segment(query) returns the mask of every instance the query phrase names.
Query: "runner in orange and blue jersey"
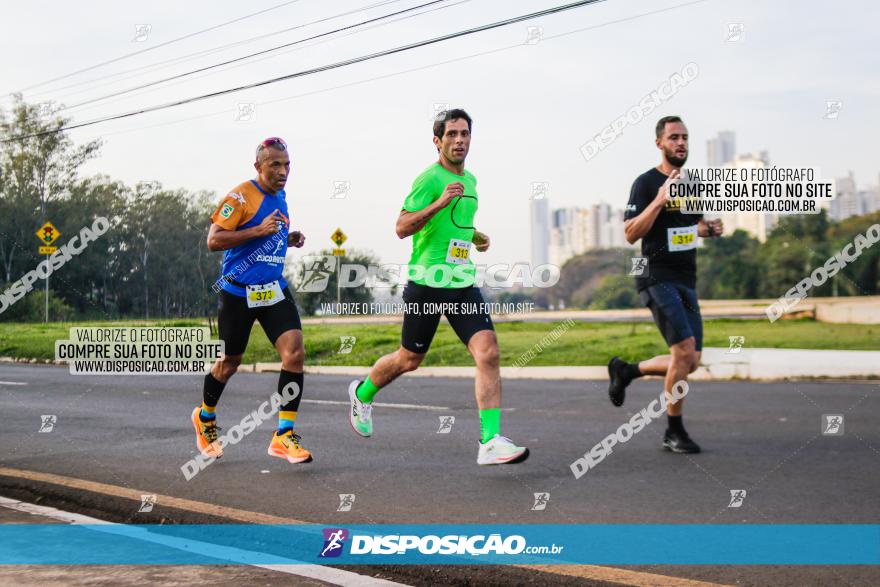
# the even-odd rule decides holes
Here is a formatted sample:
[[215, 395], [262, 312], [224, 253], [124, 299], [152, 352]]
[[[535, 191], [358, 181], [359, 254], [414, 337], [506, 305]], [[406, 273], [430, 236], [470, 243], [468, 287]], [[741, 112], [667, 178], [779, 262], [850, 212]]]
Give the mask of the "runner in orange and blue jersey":
[[221, 276], [213, 288], [220, 294], [218, 325], [220, 339], [224, 341], [224, 353], [204, 379], [202, 405], [194, 409], [191, 415], [199, 450], [207, 456], [218, 458], [224, 453], [217, 432], [216, 406], [225, 386], [240, 365], [254, 321], [258, 321], [279, 354], [282, 366], [278, 382], [278, 392], [282, 398], [278, 427], [269, 445], [268, 454], [295, 463], [310, 462], [313, 455], [302, 446], [301, 438], [294, 430], [303, 387], [304, 350], [300, 318], [292, 295], [282, 274], [288, 246], [303, 247], [305, 236], [299, 231], [290, 231], [290, 218], [284, 189], [290, 172], [290, 162], [286, 142], [273, 136], [257, 146], [254, 166], [258, 173], [256, 178], [240, 184], [224, 197], [213, 213], [207, 243], [210, 251], [225, 251]]

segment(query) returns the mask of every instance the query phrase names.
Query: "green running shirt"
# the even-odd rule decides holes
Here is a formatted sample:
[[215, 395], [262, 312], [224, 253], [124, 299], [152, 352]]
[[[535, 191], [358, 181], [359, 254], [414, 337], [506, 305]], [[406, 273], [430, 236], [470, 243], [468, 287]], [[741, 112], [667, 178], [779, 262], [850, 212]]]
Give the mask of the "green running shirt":
[[412, 190], [404, 202], [403, 209], [409, 212], [418, 212], [440, 198], [447, 185], [460, 181], [464, 186], [463, 196], [453, 200], [441, 210], [419, 231], [413, 235], [413, 249], [409, 264], [410, 281], [431, 287], [462, 288], [474, 285], [476, 269], [470, 257], [475, 249], [471, 242], [474, 234], [474, 217], [478, 207], [475, 176], [466, 169], [462, 177], [447, 170], [435, 162], [419, 175], [413, 183]]

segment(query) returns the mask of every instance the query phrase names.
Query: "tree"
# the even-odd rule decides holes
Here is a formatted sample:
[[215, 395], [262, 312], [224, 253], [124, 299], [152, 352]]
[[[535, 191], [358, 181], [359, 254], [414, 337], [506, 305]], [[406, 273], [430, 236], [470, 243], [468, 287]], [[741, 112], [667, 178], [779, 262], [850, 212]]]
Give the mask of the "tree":
[[604, 275], [599, 286], [592, 295], [589, 308], [597, 310], [641, 307], [641, 303], [632, 278], [621, 273]]
[[[865, 248], [857, 259], [847, 263], [837, 276], [832, 278], [832, 288], [836, 295], [877, 295], [880, 291], [880, 243], [876, 243], [869, 248]], [[852, 217], [831, 226], [829, 230], [829, 241], [834, 252], [840, 251], [847, 245], [853, 242], [857, 235], [864, 235], [867, 229], [876, 224], [880, 224], [880, 211], [869, 215]], [[848, 249], [851, 255], [854, 249]]]
[[[760, 250], [760, 257], [762, 262], [761, 297], [775, 298], [782, 295], [824, 263], [830, 255], [827, 233], [829, 225], [825, 211], [818, 215], [782, 217]], [[831, 284], [827, 282], [821, 286], [810, 290], [810, 296], [831, 295]]]
[[118, 229], [125, 246], [125, 257], [120, 264], [121, 294], [126, 300], [125, 307], [127, 312], [134, 312], [144, 317], [181, 317], [203, 315], [208, 312], [213, 294], [209, 287], [219, 275], [219, 262], [223, 255], [208, 255], [205, 239], [210, 222], [211, 198], [207, 193], [192, 194], [182, 190], [172, 191], [163, 189], [159, 182], [139, 183], [133, 191], [128, 192], [125, 202], [125, 211]]
[[[337, 300], [337, 270], [324, 272], [335, 266], [331, 249], [321, 251], [316, 255], [306, 256], [294, 265], [294, 270], [287, 278], [304, 314], [313, 315], [325, 304], [334, 304]], [[371, 303], [374, 298], [372, 285], [369, 278], [369, 267], [380, 267], [380, 260], [371, 252], [352, 249], [347, 255], [336, 258], [339, 267], [358, 265], [364, 268], [364, 274], [368, 279], [362, 284], [356, 287], [345, 287], [340, 290], [342, 303]], [[382, 281], [392, 281], [395, 285], [383, 288], [391, 295], [395, 295], [398, 287], [396, 277], [388, 276]], [[311, 292], [296, 290], [307, 283], [313, 283], [323, 288], [319, 291]], [[343, 276], [343, 283], [355, 281], [355, 276], [349, 268], [349, 276]], [[323, 279], [327, 279], [325, 288]]]
[[111, 182], [108, 177], [98, 176], [78, 181], [69, 188], [67, 197], [54, 204], [56, 217], [53, 221], [62, 235], [60, 241], [65, 243], [84, 228], [92, 225], [97, 217], [106, 217], [110, 225], [108, 232], [91, 242], [73, 260], [53, 273], [50, 282], [53, 286], [53, 295], [62, 298], [64, 302], [74, 308], [79, 316], [93, 316], [97, 318], [111, 317], [113, 313], [114, 281], [122, 247], [117, 229], [125, 213], [124, 200], [127, 188], [119, 182]]
[[26, 104], [18, 94], [13, 96], [14, 101], [9, 115], [0, 109], [0, 138], [7, 142], [0, 143], [0, 204], [4, 212], [0, 217], [0, 267], [5, 283], [14, 281], [27, 265], [35, 264], [38, 258], [34, 233], [44, 221], [51, 218], [52, 204], [68, 194], [70, 186], [76, 182], [79, 168], [96, 155], [100, 145], [98, 139], [76, 147], [65, 132], [53, 132], [71, 120], [56, 115], [58, 111], [50, 107]]
[[[603, 278], [608, 274], [628, 275], [627, 261], [633, 254], [633, 250], [621, 249], [603, 249], [589, 251], [571, 258], [561, 268], [559, 282], [552, 287], [541, 291], [541, 295], [536, 295], [536, 302], [551, 304], [558, 307], [563, 304], [567, 307], [587, 307], [591, 302], [593, 297]], [[630, 286], [635, 290], [633, 279], [629, 278]]]
[[761, 257], [758, 253], [760, 245], [759, 241], [742, 230], [736, 230], [732, 235], [723, 237], [703, 240], [704, 246], [699, 250], [697, 268], [698, 276], [697, 283], [699, 297], [706, 299], [740, 299], [757, 297], [761, 281], [762, 269]]

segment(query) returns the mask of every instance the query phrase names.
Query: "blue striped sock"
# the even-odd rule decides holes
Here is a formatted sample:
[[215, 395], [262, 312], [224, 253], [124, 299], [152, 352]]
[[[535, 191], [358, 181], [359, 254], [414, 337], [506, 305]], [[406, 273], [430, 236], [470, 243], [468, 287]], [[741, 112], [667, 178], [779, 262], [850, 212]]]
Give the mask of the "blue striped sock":
[[279, 419], [278, 424], [277, 435], [282, 435], [285, 433], [294, 429], [297, 412], [295, 411], [281, 411], [279, 414]]

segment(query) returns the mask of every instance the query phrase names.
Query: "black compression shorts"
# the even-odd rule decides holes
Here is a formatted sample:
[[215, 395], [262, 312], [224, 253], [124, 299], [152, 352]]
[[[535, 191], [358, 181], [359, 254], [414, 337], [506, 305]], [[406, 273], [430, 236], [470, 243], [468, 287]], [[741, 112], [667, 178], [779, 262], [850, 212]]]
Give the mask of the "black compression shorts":
[[242, 355], [246, 348], [252, 326], [255, 320], [259, 321], [272, 345], [287, 330], [301, 330], [301, 320], [293, 297], [288, 288], [283, 289], [284, 299], [274, 305], [248, 309], [246, 299], [232, 294], [224, 290], [220, 291], [218, 324], [219, 336], [225, 343], [225, 355]]
[[436, 288], [408, 282], [403, 293], [403, 299], [405, 303], [401, 345], [409, 351], [422, 354], [427, 352], [438, 327], [441, 315], [445, 315], [449, 323], [465, 346], [474, 334], [483, 330], [494, 330], [494, 326], [485, 306], [480, 290], [476, 287], [454, 288]]

